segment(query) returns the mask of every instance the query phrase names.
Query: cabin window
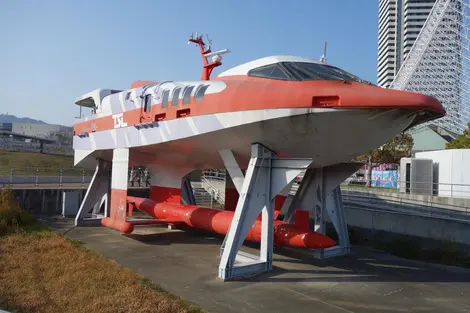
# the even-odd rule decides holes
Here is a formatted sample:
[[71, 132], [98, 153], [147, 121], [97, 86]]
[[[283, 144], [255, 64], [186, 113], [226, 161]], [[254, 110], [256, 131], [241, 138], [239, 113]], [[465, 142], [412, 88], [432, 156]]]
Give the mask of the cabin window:
[[184, 89], [183, 96], [183, 104], [188, 104], [190, 103], [192, 90], [194, 89], [194, 86], [188, 86]]
[[320, 63], [302, 62], [281, 62], [279, 63], [271, 64], [252, 69], [248, 72], [248, 76], [272, 79], [295, 81], [322, 80], [336, 80], [351, 81], [370, 84], [370, 82], [364, 80], [339, 68]]
[[209, 85], [200, 85], [196, 91], [195, 96], [195, 101], [198, 102], [202, 101], [202, 100]]
[[168, 103], [170, 90], [166, 89], [162, 92], [162, 108], [166, 108], [168, 107]]
[[145, 97], [144, 102], [144, 110], [145, 112], [149, 112], [151, 107], [152, 96], [151, 94], [147, 94]]
[[182, 88], [178, 87], [174, 89], [172, 97], [172, 106], [176, 106], [178, 105], [179, 95], [181, 89]]
[[283, 62], [282, 66], [287, 69], [290, 74], [297, 80], [340, 80], [357, 82], [370, 84], [369, 82], [339, 68], [324, 64], [317, 63], [301, 62]]
[[253, 69], [248, 72], [248, 75], [254, 77], [255, 77], [284, 80], [289, 80], [289, 77], [283, 69], [277, 64], [273, 64], [269, 65]]
[[128, 92], [125, 97], [125, 99], [127, 102], [130, 98], [131, 92]]

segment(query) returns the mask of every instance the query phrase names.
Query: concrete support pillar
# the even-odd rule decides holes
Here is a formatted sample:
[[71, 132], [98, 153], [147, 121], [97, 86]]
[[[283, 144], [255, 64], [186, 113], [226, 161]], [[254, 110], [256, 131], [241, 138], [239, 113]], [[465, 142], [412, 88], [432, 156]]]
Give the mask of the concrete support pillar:
[[124, 148], [119, 148], [113, 150], [113, 159], [112, 166], [111, 183], [110, 216], [102, 219], [102, 225], [108, 227], [116, 229], [124, 233], [129, 233], [133, 231], [133, 224], [126, 222], [127, 214], [127, 200], [128, 178], [129, 156], [129, 150]]
[[340, 163], [325, 167], [317, 168], [308, 168], [301, 183], [297, 192], [288, 206], [284, 218], [285, 222], [293, 223], [296, 218], [296, 214], [297, 210], [307, 211], [310, 219], [309, 224], [311, 230], [324, 234], [326, 233], [325, 218], [328, 214], [338, 236], [338, 244], [333, 247], [322, 249], [315, 249], [313, 252], [314, 257], [321, 259], [342, 255], [349, 253], [350, 247], [346, 221], [344, 216], [340, 185], [344, 180], [358, 170], [362, 164], [358, 163]]
[[[311, 160], [278, 159], [275, 153], [259, 144], [253, 144], [250, 163], [244, 176], [234, 158], [232, 151], [228, 150], [219, 151], [221, 156], [228, 171], [240, 195], [229, 230], [222, 244], [221, 251], [221, 260], [219, 266], [219, 278], [227, 280], [268, 271], [272, 269], [274, 210], [275, 195], [280, 194], [301, 171], [311, 164]], [[261, 212], [261, 235], [259, 256], [239, 251], [252, 225]]]

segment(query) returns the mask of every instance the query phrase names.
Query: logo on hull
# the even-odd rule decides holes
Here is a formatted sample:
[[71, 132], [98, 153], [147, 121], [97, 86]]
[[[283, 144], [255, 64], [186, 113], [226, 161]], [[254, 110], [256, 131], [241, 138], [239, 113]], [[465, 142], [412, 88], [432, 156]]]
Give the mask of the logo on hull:
[[123, 113], [119, 113], [112, 116], [114, 121], [114, 128], [116, 128], [127, 127], [127, 123], [123, 121]]

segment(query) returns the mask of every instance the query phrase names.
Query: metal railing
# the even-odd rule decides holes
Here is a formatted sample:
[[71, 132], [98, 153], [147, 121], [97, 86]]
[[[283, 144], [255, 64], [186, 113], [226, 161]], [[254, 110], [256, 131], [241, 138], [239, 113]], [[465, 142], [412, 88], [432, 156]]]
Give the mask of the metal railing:
[[196, 205], [201, 206], [212, 208], [223, 208], [223, 204], [217, 202], [212, 194], [208, 193], [205, 189], [201, 188], [194, 188], [193, 186], [193, 192], [196, 203]]
[[[435, 216], [453, 216], [465, 214], [470, 210], [470, 185], [423, 182], [402, 182], [390, 180], [376, 180], [371, 182], [372, 187], [367, 187], [367, 181], [348, 178], [341, 185], [344, 194], [343, 199], [348, 205], [357, 204], [365, 205], [371, 204], [384, 209], [396, 208], [398, 210], [407, 210], [411, 212]], [[225, 182], [225, 171], [205, 171], [202, 176], [205, 183], [203, 187], [210, 190], [215, 189], [219, 182]], [[297, 177], [290, 192], [291, 197], [296, 194], [304, 175], [303, 171]], [[396, 187], [386, 187], [391, 185]], [[356, 192], [354, 197], [352, 192]]]
[[[349, 180], [341, 184], [344, 202], [349, 205], [360, 205], [364, 207], [376, 206], [385, 209], [407, 210], [412, 212], [434, 216], [457, 216], [454, 214], [470, 214], [470, 185], [433, 183], [431, 187], [430, 182], [413, 182], [413, 189], [410, 182], [398, 182], [398, 188], [367, 187], [353, 183]], [[94, 174], [94, 169], [70, 168], [57, 169], [45, 168], [34, 168], [0, 168], [0, 187], [21, 189], [38, 188], [87, 188]], [[223, 205], [225, 201], [225, 171], [208, 170], [203, 172], [201, 181], [193, 185], [194, 193], [198, 203], [204, 203], [211, 206]], [[128, 187], [143, 188], [149, 188], [149, 178], [139, 175], [140, 179], [135, 182], [134, 187], [130, 182]], [[290, 194], [294, 195], [299, 187], [302, 176], [299, 175], [297, 182], [293, 184]], [[361, 182], [366, 185], [366, 181]]]
[[434, 201], [428, 201], [406, 198], [397, 193], [383, 194], [378, 194], [361, 190], [354, 190], [342, 189], [343, 205], [347, 208], [357, 208], [374, 210], [395, 212], [407, 214], [455, 220], [465, 221], [470, 223], [470, 201], [441, 203]]
[[341, 186], [349, 189], [364, 190], [372, 190], [378, 192], [391, 192], [403, 194], [444, 197], [470, 199], [470, 184], [440, 183], [425, 181], [411, 181], [389, 180], [386, 181], [382, 180], [372, 180], [370, 185], [367, 180], [347, 180], [341, 184]]
[[202, 172], [201, 179], [201, 187], [205, 189], [214, 199], [217, 203], [224, 204], [225, 202], [225, 180], [226, 182], [225, 172], [221, 171], [213, 170], [208, 170]]
[[[87, 188], [94, 174], [95, 169], [73, 168], [47, 168], [24, 167], [20, 168], [0, 168], [0, 188], [26, 189], [35, 188]], [[140, 188], [147, 188], [150, 186], [149, 181], [149, 177], [140, 174], [133, 177], [133, 180], [128, 180], [129, 187]], [[131, 177], [131, 168], [127, 177]]]
[[25, 187], [29, 188], [50, 187], [57, 187], [61, 188], [67, 186], [85, 188], [90, 182], [94, 172], [94, 170], [90, 170], [78, 168], [66, 168], [62, 169], [58, 168], [29, 168], [26, 167], [22, 168], [0, 168], [0, 186], [7, 187]]

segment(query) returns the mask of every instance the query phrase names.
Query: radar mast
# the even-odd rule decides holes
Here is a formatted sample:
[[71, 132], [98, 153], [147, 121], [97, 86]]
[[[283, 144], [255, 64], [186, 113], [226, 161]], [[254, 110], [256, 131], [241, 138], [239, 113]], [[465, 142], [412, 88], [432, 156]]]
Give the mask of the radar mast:
[[[200, 35], [196, 32], [195, 34], [191, 34], [187, 44], [194, 43], [199, 46], [202, 59], [203, 59], [203, 68], [202, 73], [201, 80], [210, 80], [210, 76], [214, 68], [222, 65], [222, 55], [231, 52], [227, 49], [225, 49], [214, 52], [211, 51], [211, 41], [206, 34], [206, 40], [208, 44], [207, 50], [202, 34]], [[212, 62], [209, 62], [207, 58], [212, 57]]]

